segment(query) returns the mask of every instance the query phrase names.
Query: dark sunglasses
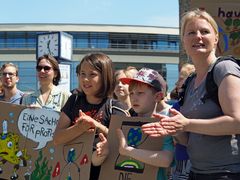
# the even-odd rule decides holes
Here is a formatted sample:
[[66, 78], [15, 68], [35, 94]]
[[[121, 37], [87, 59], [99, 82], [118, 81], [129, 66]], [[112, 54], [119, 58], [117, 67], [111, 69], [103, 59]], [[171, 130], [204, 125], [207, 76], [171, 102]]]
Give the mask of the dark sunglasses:
[[40, 65], [36, 66], [36, 70], [39, 72], [43, 69], [45, 70], [43, 71], [48, 71], [52, 69], [52, 67], [48, 66], [38, 66]]
[[7, 75], [10, 77], [12, 77], [16, 75], [16, 73], [8, 72], [5, 72], [1, 73], [1, 76], [7, 77]]

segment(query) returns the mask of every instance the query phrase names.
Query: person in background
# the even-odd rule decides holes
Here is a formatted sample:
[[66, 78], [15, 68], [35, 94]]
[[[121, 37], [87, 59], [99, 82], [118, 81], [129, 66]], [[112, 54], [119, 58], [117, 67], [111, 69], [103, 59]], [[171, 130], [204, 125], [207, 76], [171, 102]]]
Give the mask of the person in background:
[[[72, 94], [77, 94], [81, 92], [80, 85], [81, 84], [78, 83], [78, 87], [72, 90], [71, 91]], [[75, 71], [78, 78], [78, 81], [79, 83], [79, 74], [78, 72], [80, 71], [79, 67], [80, 69], [80, 65], [79, 63], [76, 67], [76, 71]]]
[[218, 95], [219, 105], [213, 99], [209, 98], [204, 101], [202, 99], [206, 93], [206, 79], [208, 72], [212, 69], [217, 59], [215, 54], [219, 38], [218, 27], [212, 16], [203, 10], [195, 9], [184, 14], [181, 21], [181, 38], [187, 54], [192, 60], [196, 70], [196, 74], [187, 85], [183, 104], [180, 108], [180, 112], [170, 108], [171, 117], [161, 116], [158, 117], [161, 122], [153, 123], [149, 123], [142, 126], [143, 132], [151, 136], [156, 137], [171, 134], [175, 134], [175, 140], [182, 144], [187, 144], [188, 154], [192, 165], [189, 177], [190, 180], [211, 180], [215, 179], [236, 180], [240, 180], [240, 110], [239, 112], [240, 102], [239, 90], [240, 88], [240, 73], [239, 66], [231, 60], [222, 61], [216, 64], [213, 73], [213, 78], [218, 87]]
[[[191, 164], [187, 153], [186, 146], [179, 143], [175, 142], [175, 167], [174, 165], [171, 169], [171, 174], [169, 178], [169, 180], [179, 180], [179, 179], [183, 180], [187, 180], [189, 176]], [[189, 75], [195, 72], [195, 68], [194, 65], [187, 63], [186, 63], [182, 65], [182, 66], [179, 73], [179, 77], [177, 82], [175, 88], [171, 91], [170, 96], [172, 98], [176, 101], [178, 101], [178, 94], [181, 90], [181, 88], [185, 81]], [[176, 110], [180, 110], [180, 105], [176, 102], [173, 106]]]
[[0, 96], [0, 101], [3, 101], [15, 104], [21, 104], [22, 98], [24, 94], [23, 92], [18, 89], [17, 88], [17, 84], [19, 80], [18, 72], [18, 68], [15, 64], [11, 63], [7, 63], [3, 64], [0, 70], [1, 80], [2, 88], [2, 92]]
[[0, 79], [0, 96], [4, 95], [3, 94], [3, 85]]
[[182, 65], [180, 70], [179, 73], [179, 77], [176, 83], [174, 84], [176, 85], [173, 90], [172, 90], [170, 94], [170, 98], [174, 100], [178, 100], [178, 94], [183, 84], [188, 76], [194, 72], [195, 72], [195, 68], [193, 64], [187, 63], [186, 63]]
[[[119, 79], [123, 84], [129, 84], [130, 99], [132, 106], [138, 117], [144, 117], [148, 118], [156, 115], [160, 113], [161, 114], [168, 115], [168, 111], [172, 107], [165, 102], [166, 89], [167, 85], [165, 81], [161, 75], [157, 71], [150, 69], [146, 68], [142, 68], [133, 78], [127, 78], [127, 77]], [[158, 173], [157, 180], [167, 180], [167, 174], [166, 169], [170, 166], [173, 161], [173, 141], [171, 136], [164, 137], [162, 149], [158, 151], [154, 151], [143, 149], [138, 149], [128, 145], [125, 137], [121, 129], [117, 129], [117, 133], [119, 140], [119, 154], [130, 157], [147, 164], [154, 166], [160, 167]], [[92, 160], [95, 164], [103, 163], [109, 153], [107, 139], [102, 135], [101, 140], [97, 145], [97, 154]], [[158, 107], [158, 111], [156, 111], [157, 105]]]
[[[123, 105], [119, 101], [109, 98], [113, 92], [115, 81], [114, 83], [113, 65], [112, 61], [106, 54], [102, 53], [92, 53], [88, 54], [81, 60], [78, 73], [81, 92], [77, 94], [72, 94], [63, 108], [62, 108], [60, 117], [54, 136], [53, 140], [55, 145], [63, 144], [71, 141], [76, 138], [80, 136], [84, 133], [93, 129], [93, 128], [97, 130], [93, 151], [95, 150], [95, 145], [99, 140], [98, 133], [102, 133], [106, 136], [108, 133], [108, 129], [111, 117], [112, 114], [125, 115], [127, 114], [123, 109]], [[100, 170], [100, 166], [93, 166], [92, 164], [90, 174], [90, 180], [97, 180], [99, 175]]]
[[115, 78], [116, 82], [113, 95], [114, 98], [117, 99], [125, 105], [126, 109], [130, 110], [129, 109], [131, 108], [131, 104], [129, 95], [129, 91], [128, 89], [129, 85], [128, 84], [124, 84], [118, 79], [127, 77], [130, 78], [134, 77], [134, 76], [138, 71], [135, 67], [131, 66], [129, 66], [125, 69], [121, 69], [115, 72]]
[[59, 83], [61, 76], [58, 62], [57, 61], [53, 56], [49, 55], [43, 55], [37, 59], [36, 68], [38, 81], [39, 83], [39, 89], [33, 93], [25, 96], [23, 98], [22, 104], [26, 105], [30, 107], [36, 107], [43, 108], [60, 112], [61, 109], [67, 101], [70, 95], [70, 92], [66, 92], [58, 88], [57, 86]]

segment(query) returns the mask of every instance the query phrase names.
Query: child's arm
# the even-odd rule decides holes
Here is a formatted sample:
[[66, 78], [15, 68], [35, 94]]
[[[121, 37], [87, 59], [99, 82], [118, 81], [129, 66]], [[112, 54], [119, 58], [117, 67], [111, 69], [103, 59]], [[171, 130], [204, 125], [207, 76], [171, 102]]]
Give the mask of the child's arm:
[[94, 125], [87, 121], [81, 120], [81, 116], [86, 115], [84, 116], [88, 116], [81, 112], [80, 111], [80, 116], [76, 121], [74, 125], [70, 126], [71, 125], [71, 121], [67, 115], [63, 112], [61, 112], [59, 121], [58, 122], [53, 138], [53, 141], [55, 145], [63, 144], [69, 142], [83, 134], [83, 133], [87, 131], [92, 127], [94, 127]]
[[151, 165], [158, 167], [169, 167], [173, 160], [173, 151], [169, 150], [154, 151], [142, 149], [137, 149], [133, 147], [127, 145], [126, 140], [122, 131], [123, 130], [117, 129], [117, 133], [119, 140], [119, 152], [121, 155], [128, 156], [137, 160], [145, 163]]
[[94, 166], [98, 166], [102, 164], [105, 160], [107, 157], [109, 153], [109, 149], [107, 140], [105, 136], [101, 133], [99, 133], [100, 142], [98, 143], [97, 143], [96, 147], [96, 151], [93, 152], [92, 157], [92, 163]]
[[[79, 121], [82, 121], [89, 124], [89, 126], [90, 124], [92, 128], [96, 128], [98, 131], [99, 132], [103, 133], [106, 136], [108, 133], [108, 128], [96, 120], [89, 116], [84, 113], [81, 110], [79, 111], [80, 115]], [[100, 115], [101, 117], [101, 114]]]

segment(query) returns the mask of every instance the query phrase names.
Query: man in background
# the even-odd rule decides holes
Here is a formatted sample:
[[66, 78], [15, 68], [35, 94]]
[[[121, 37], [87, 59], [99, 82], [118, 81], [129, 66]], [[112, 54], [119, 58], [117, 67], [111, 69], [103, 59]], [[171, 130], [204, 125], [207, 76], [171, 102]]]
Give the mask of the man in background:
[[18, 73], [18, 67], [12, 63], [6, 63], [4, 64], [3, 64], [0, 70], [0, 77], [2, 84], [3, 92], [0, 96], [0, 101], [3, 101], [15, 104], [21, 104], [22, 97], [24, 94], [23, 92], [18, 89], [17, 88], [17, 84], [19, 80]]

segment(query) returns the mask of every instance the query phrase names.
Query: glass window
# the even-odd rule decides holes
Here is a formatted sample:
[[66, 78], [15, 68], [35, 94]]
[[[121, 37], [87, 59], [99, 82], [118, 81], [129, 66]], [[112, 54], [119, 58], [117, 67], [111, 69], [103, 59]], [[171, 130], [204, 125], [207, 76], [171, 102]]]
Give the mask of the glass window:
[[80, 39], [73, 39], [74, 47], [75, 48], [88, 48], [88, 39], [84, 39], [82, 38]]
[[26, 39], [22, 38], [17, 38], [15, 42], [16, 46], [16, 48], [25, 48], [26, 46], [25, 42], [26, 44]]
[[4, 48], [5, 46], [5, 32], [0, 32], [0, 48]]
[[4, 48], [5, 46], [5, 40], [4, 39], [0, 37], [0, 48]]
[[108, 48], [108, 43], [109, 43], [108, 39], [99, 39], [98, 42], [98, 48]]
[[98, 43], [97, 39], [93, 38], [90, 38], [90, 42], [89, 47], [92, 48], [98, 48], [98, 46], [97, 41]]
[[[112, 48], [135, 49], [145, 49], [164, 50], [162, 51], [170, 50], [179, 51], [179, 35], [151, 34], [124, 33], [118, 33], [96, 32], [67, 32], [73, 35], [73, 48]], [[36, 48], [36, 34], [44, 32], [0, 32], [0, 48]]]
[[16, 63], [18, 65], [19, 71], [19, 81], [18, 86], [20, 90], [30, 92], [35, 91], [37, 88], [37, 80], [36, 73], [35, 69], [36, 63], [35, 61], [28, 62], [24, 61], [26, 62], [13, 62]]
[[72, 67], [71, 72], [71, 86], [70, 90], [74, 89], [78, 87], [78, 80], [76, 72], [76, 66], [80, 63], [77, 61], [72, 61], [72, 64], [71, 69]]
[[6, 41], [6, 48], [15, 48], [15, 39], [13, 38], [7, 38]]
[[166, 77], [168, 78], [166, 78], [168, 85], [169, 88], [168, 89], [169, 93], [175, 86], [175, 84], [178, 78], [178, 73], [175, 73], [179, 71], [178, 68], [178, 64], [166, 64], [166, 69], [167, 75]]
[[77, 32], [79, 33], [75, 32], [71, 32], [71, 33], [73, 36], [73, 47], [76, 48], [88, 48], [88, 33], [86, 32]]

